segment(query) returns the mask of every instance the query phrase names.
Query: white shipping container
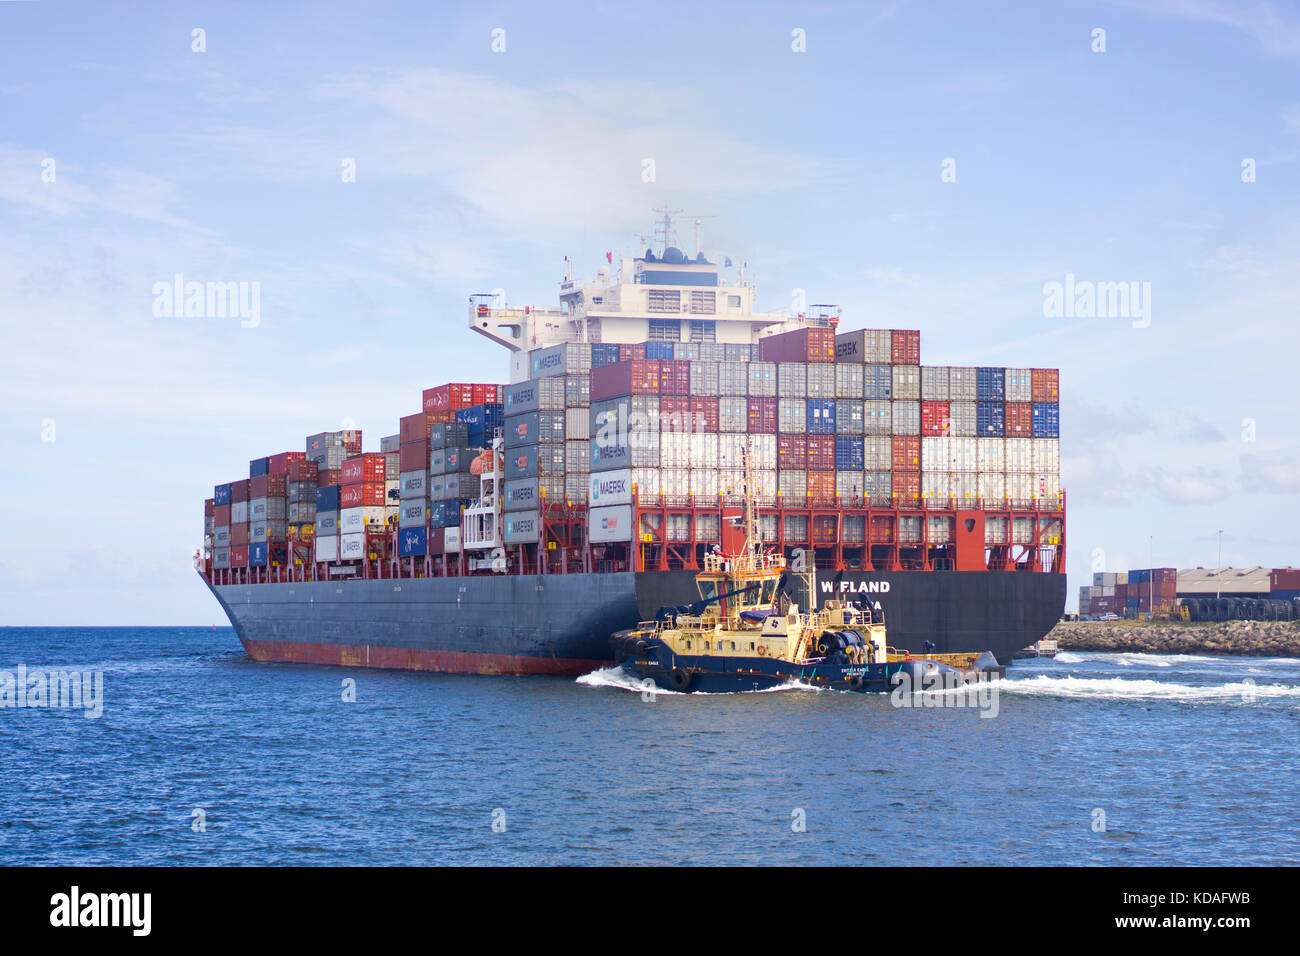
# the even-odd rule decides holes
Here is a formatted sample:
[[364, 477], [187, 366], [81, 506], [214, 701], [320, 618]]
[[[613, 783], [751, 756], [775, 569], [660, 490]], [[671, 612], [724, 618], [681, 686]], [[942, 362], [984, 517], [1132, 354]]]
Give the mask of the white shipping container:
[[729, 469], [742, 469], [744, 456], [748, 448], [748, 440], [750, 436], [746, 434], [734, 434], [729, 433], [718, 435], [718, 451], [716, 461], [718, 467]]
[[839, 364], [833, 366], [835, 373], [835, 393], [837, 398], [856, 400], [860, 401], [863, 397], [863, 367], [859, 364]]
[[719, 421], [718, 426], [720, 432], [745, 433], [748, 427], [748, 401], [746, 397], [724, 396], [719, 399]]
[[950, 374], [948, 366], [932, 366], [930, 367], [922, 367], [921, 396], [922, 400], [931, 401], [948, 401], [950, 396], [949, 378]]
[[1005, 477], [1002, 473], [989, 472], [980, 472], [978, 476], [977, 492], [979, 497], [989, 502], [1000, 501], [1006, 497], [1006, 491]]
[[662, 468], [688, 468], [690, 464], [690, 433], [665, 432], [660, 435], [660, 446], [659, 463]]
[[690, 486], [689, 470], [685, 468], [661, 468], [660, 470], [663, 486], [663, 495], [682, 499], [689, 494]]
[[778, 402], [778, 432], [784, 434], [803, 434], [807, 432], [807, 401], [801, 398], [789, 399], [782, 398]]
[[716, 468], [692, 468], [689, 472], [689, 492], [699, 498], [715, 498], [719, 492], [718, 472]]
[[923, 498], [942, 500], [952, 496], [950, 483], [951, 473], [943, 471], [921, 471], [921, 492]]
[[748, 365], [748, 395], [758, 397], [775, 397], [777, 385], [776, 363], [769, 362], [751, 361]]
[[915, 436], [920, 434], [920, 401], [893, 401], [892, 405], [893, 419], [893, 435]]
[[1005, 461], [1005, 439], [999, 438], [976, 438], [977, 454], [977, 468], [978, 472], [1001, 473], [1006, 472]]
[[950, 470], [957, 472], [975, 472], [979, 470], [978, 457], [978, 439], [972, 437], [960, 438], [949, 438], [949, 452]]
[[893, 434], [892, 401], [883, 401], [868, 400], [863, 402], [864, 435], [886, 436]]
[[927, 541], [934, 544], [942, 544], [949, 543], [952, 539], [952, 521], [947, 515], [928, 515], [927, 520]]
[[973, 401], [951, 401], [949, 407], [949, 435], [956, 437], [973, 437], [977, 435], [977, 403]]
[[657, 468], [633, 468], [631, 471], [632, 481], [638, 495], [641, 500], [656, 498], [664, 492], [661, 469]]
[[777, 395], [783, 398], [805, 398], [807, 394], [807, 365], [803, 363], [777, 363]]
[[360, 560], [366, 557], [365, 533], [359, 533], [343, 534], [339, 536], [339, 560]]
[[344, 509], [339, 512], [339, 528], [341, 537], [365, 531], [368, 527], [383, 526], [385, 515], [385, 508], [378, 506], [363, 506]]
[[633, 525], [632, 510], [629, 504], [605, 507], [593, 508], [589, 514], [588, 540], [594, 544], [620, 542], [629, 542], [632, 538]]
[[1059, 474], [1045, 474], [1041, 473], [1032, 475], [1032, 496], [1039, 499], [1058, 499], [1061, 491]]
[[843, 500], [858, 500], [863, 498], [865, 494], [864, 472], [848, 471], [836, 471], [836, 494]]
[[747, 362], [733, 361], [724, 361], [719, 364], [719, 394], [723, 396], [736, 396], [743, 397], [749, 395], [748, 382], [749, 378]]
[[565, 417], [565, 438], [572, 440], [588, 440], [591, 436], [590, 430], [591, 422], [590, 407], [574, 407], [566, 410]]
[[719, 492], [726, 496], [740, 496], [744, 494], [745, 481], [744, 477], [745, 473], [743, 468], [721, 468], [717, 469]]
[[973, 504], [973, 500], [979, 496], [978, 477], [975, 472], [952, 472], [950, 480], [950, 489], [954, 498], [961, 499], [960, 504]]
[[902, 365], [894, 365], [892, 369], [892, 398], [896, 401], [920, 401], [921, 380], [920, 366]]
[[[633, 485], [635, 480], [631, 468], [601, 473], [590, 476], [588, 480], [588, 501], [592, 508], [631, 504]], [[659, 494], [656, 488], [651, 494]]]
[[333, 535], [328, 536], [317, 536], [314, 541], [315, 562], [332, 562], [338, 560], [339, 554], [339, 538]]
[[1005, 470], [1008, 474], [1013, 473], [1025, 474], [1033, 472], [1032, 439], [1026, 438], [1007, 438], [1005, 442]]
[[950, 455], [950, 439], [943, 437], [921, 437], [921, 456], [922, 468], [928, 471], [946, 471], [951, 470], [949, 465]]
[[1029, 402], [1033, 401], [1032, 382], [1032, 373], [1030, 369], [1012, 368], [1005, 368], [1005, 402]]
[[1048, 474], [1060, 474], [1059, 455], [1059, 439], [1030, 439], [1032, 446], [1031, 456], [1034, 472]]
[[955, 402], [974, 402], [978, 401], [977, 369], [972, 367], [949, 367], [949, 400]]
[[752, 474], [754, 479], [754, 494], [760, 498], [774, 499], [778, 492], [778, 472], [773, 468], [754, 470]]
[[719, 395], [720, 381], [718, 362], [692, 361], [690, 365], [690, 395], [710, 397]]
[[807, 398], [834, 398], [836, 394], [836, 366], [831, 363], [810, 363], [805, 366], [807, 370]]
[[1019, 501], [1028, 501], [1034, 496], [1034, 483], [1032, 475], [1024, 473], [1006, 473], [1006, 485], [1007, 497]]
[[444, 531], [444, 550], [448, 553], [459, 553], [461, 550], [461, 530], [459, 526], [446, 528]]
[[717, 468], [719, 459], [719, 435], [715, 433], [702, 433], [696, 432], [689, 435], [689, 458], [686, 467], [702, 466], [712, 468]]
[[756, 433], [748, 436], [748, 445], [753, 469], [776, 471], [777, 466], [777, 436], [772, 434]]
[[864, 438], [864, 463], [866, 471], [889, 471], [892, 467], [892, 439], [888, 437], [873, 436]]
[[247, 524], [249, 520], [249, 510], [247, 501], [231, 502], [231, 525]]

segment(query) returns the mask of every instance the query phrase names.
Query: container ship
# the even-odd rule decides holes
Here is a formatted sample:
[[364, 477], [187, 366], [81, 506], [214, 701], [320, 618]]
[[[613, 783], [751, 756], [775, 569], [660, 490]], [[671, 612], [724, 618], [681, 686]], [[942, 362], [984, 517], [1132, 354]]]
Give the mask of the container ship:
[[694, 578], [708, 556], [739, 549], [747, 457], [763, 546], [813, 571], [800, 601], [811, 609], [843, 596], [883, 612], [892, 648], [921, 652], [988, 648], [1003, 663], [1050, 631], [1065, 609], [1065, 497], [1059, 473], [1059, 374], [1052, 368], [922, 366], [920, 332], [902, 329], [841, 330], [839, 308], [813, 305], [795, 313], [758, 312], [755, 287], [725, 259], [721, 267], [698, 248], [693, 258], [679, 249], [665, 212], [655, 246], [629, 256], [610, 252], [592, 279], [575, 280], [569, 263], [556, 307], [514, 307], [490, 295], [469, 297], [468, 326], [509, 353], [508, 383], [448, 383], [429, 388], [376, 451], [364, 451], [361, 431], [323, 432], [306, 437], [305, 449], [251, 459], [246, 477], [216, 485], [205, 505], [205, 534], [195, 565], [254, 660], [469, 673], [576, 675], [611, 664], [610, 634], [654, 617], [659, 608], [699, 600]]

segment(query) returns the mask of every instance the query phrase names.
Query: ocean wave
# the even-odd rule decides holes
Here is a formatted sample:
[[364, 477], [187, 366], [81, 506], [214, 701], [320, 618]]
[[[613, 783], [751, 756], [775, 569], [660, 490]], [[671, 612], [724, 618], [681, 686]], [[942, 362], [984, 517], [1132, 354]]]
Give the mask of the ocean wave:
[[[645, 680], [628, 673], [622, 667], [616, 666], [601, 669], [576, 678], [576, 683], [591, 687], [619, 689], [640, 694], [648, 692], [658, 695], [688, 696], [690, 692], [685, 693], [646, 684]], [[781, 684], [769, 687], [723, 692], [693, 692], [700, 695], [723, 696], [730, 694], [761, 694], [790, 691], [809, 691], [820, 693], [828, 689], [809, 684], [796, 679], [791, 679]]]
[[1243, 682], [1233, 682], [1215, 685], [1193, 685], [1144, 679], [1064, 677], [1038, 676], [1021, 679], [1004, 679], [1000, 684], [1002, 692], [1032, 696], [1090, 699], [1110, 699], [1211, 701], [1247, 703], [1255, 701], [1300, 698], [1300, 687], [1277, 684], [1250, 684]]

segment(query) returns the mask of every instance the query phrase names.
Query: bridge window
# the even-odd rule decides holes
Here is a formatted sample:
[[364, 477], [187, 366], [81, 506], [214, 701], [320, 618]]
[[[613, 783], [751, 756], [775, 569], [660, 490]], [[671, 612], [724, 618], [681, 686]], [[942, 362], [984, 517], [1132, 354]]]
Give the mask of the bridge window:
[[690, 291], [690, 312], [694, 314], [716, 314], [716, 293], [712, 291]]
[[650, 289], [647, 296], [648, 310], [652, 312], [667, 312], [676, 313], [681, 311], [680, 291], [676, 290], [658, 289]]
[[663, 320], [649, 319], [648, 341], [679, 342], [681, 337], [681, 325], [680, 320]]
[[716, 342], [716, 321], [708, 321], [692, 320], [690, 323], [690, 337], [692, 342], [711, 343]]

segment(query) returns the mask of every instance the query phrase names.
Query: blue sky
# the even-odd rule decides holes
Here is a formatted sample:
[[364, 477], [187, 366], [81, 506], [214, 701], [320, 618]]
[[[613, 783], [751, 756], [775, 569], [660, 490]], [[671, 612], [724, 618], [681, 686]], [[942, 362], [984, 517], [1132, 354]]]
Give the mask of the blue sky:
[[[249, 457], [302, 447], [302, 435], [355, 422], [373, 447], [419, 404], [421, 388], [451, 379], [505, 380], [505, 353], [465, 329], [466, 296], [502, 287], [512, 303], [554, 304], [565, 254], [590, 273], [610, 249], [632, 249], [659, 204], [707, 215], [705, 250], [747, 262], [764, 308], [785, 309], [795, 289], [843, 308], [845, 327], [921, 328], [923, 363], [1060, 367], [1071, 594], [1089, 578], [1097, 548], [1111, 570], [1146, 565], [1150, 535], [1157, 565], [1212, 565], [1220, 527], [1226, 564], [1299, 565], [1296, 324], [1300, 280], [1300, 7], [1253, 2], [752, 4], [104, 4], [0, 1], [0, 500], [0, 624], [217, 624], [225, 619], [189, 568], [210, 486], [245, 474]], [[1043, 285], [1071, 274], [1085, 281], [1151, 283], [1151, 326], [1120, 318], [1045, 318]], [[260, 283], [260, 320], [154, 317], [152, 287], [180, 272], [189, 280]], [[1105, 29], [1106, 52], [1092, 52], [1094, 29]], [[655, 182], [642, 182], [643, 159], [655, 159]], [[1245, 158], [1255, 160], [1256, 182], [1241, 181]], [[794, 30], [804, 30], [806, 53], [791, 50]], [[957, 181], [940, 179], [950, 157]]]

